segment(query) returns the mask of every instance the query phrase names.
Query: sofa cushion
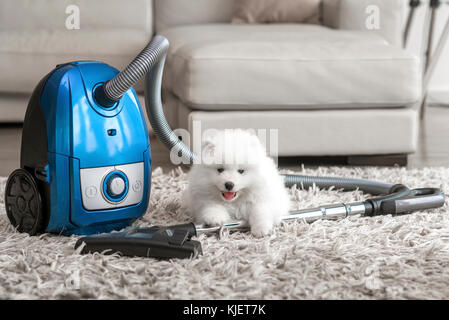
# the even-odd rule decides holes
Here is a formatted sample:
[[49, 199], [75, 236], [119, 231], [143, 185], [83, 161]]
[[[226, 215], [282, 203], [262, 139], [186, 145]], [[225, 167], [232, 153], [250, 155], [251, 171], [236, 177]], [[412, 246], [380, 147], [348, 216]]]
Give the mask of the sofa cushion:
[[[270, 143], [270, 129], [273, 134], [273, 139], [277, 144], [279, 156], [331, 156], [354, 155], [370, 155], [412, 153], [416, 151], [419, 131], [419, 118], [417, 110], [410, 108], [372, 109], [316, 110], [281, 110], [223, 111], [214, 112], [199, 110], [193, 110], [183, 104], [172, 100], [166, 105], [164, 109], [177, 108], [178, 114], [178, 127], [188, 130], [191, 138], [196, 134], [200, 134], [207, 129], [222, 129], [237, 128], [259, 130], [265, 130], [266, 143]], [[192, 140], [189, 145], [193, 146]]]
[[382, 38], [370, 32], [334, 30], [323, 26], [297, 24], [245, 25], [211, 24], [209, 25], [195, 25], [172, 28], [162, 32], [169, 40], [171, 44], [168, 57], [164, 83], [165, 88], [169, 89], [191, 108], [207, 110], [257, 109], [340, 108], [381, 107], [399, 107], [408, 106], [418, 101], [421, 91], [420, 65], [418, 57], [399, 48], [391, 46]]
[[171, 27], [195, 24], [218, 23], [231, 23], [232, 11], [234, 0], [154, 0], [154, 25], [156, 34]]
[[241, 23], [307, 23], [321, 24], [320, 22], [321, 0], [238, 0], [234, 2], [233, 10], [232, 23], [238, 24]]

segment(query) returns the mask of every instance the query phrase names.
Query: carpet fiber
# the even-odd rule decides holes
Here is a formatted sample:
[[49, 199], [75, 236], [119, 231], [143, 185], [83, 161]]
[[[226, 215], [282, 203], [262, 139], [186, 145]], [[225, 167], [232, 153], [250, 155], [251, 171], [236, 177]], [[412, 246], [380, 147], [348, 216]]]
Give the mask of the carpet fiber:
[[[272, 236], [257, 240], [248, 233], [234, 232], [200, 237], [205, 254], [196, 259], [163, 261], [141, 258], [129, 258], [96, 254], [83, 256], [72, 250], [77, 238], [46, 234], [36, 237], [18, 233], [11, 227], [5, 213], [3, 198], [5, 178], [0, 178], [0, 299], [82, 298], [117, 299], [371, 299], [416, 299], [449, 298], [449, 219], [447, 203], [444, 208], [395, 217], [390, 216], [369, 218], [354, 217], [337, 221], [319, 221], [312, 224], [293, 222], [280, 225]], [[442, 187], [448, 195], [449, 168], [431, 168], [419, 170], [409, 170], [402, 168], [332, 168], [303, 169], [300, 174], [341, 176], [367, 178], [405, 184], [411, 187]], [[186, 186], [186, 174], [179, 170], [164, 174], [159, 168], [153, 172], [152, 193], [148, 213], [136, 224], [173, 224], [189, 220], [180, 209], [181, 192]], [[291, 189], [292, 207], [303, 208], [341, 201], [348, 202], [362, 199], [366, 196], [359, 192], [344, 193], [338, 190], [322, 191], [312, 188], [308, 190]]]

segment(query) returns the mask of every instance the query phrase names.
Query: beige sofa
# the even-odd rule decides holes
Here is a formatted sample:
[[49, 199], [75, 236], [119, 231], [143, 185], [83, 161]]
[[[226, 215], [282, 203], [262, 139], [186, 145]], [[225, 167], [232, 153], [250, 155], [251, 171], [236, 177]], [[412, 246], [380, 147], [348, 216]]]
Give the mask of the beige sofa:
[[[192, 130], [194, 121], [200, 121], [202, 129], [235, 127], [272, 128], [279, 130], [279, 155], [284, 156], [318, 156], [402, 154], [415, 151], [419, 126], [415, 106], [421, 94], [420, 61], [417, 57], [401, 49], [402, 24], [405, 0], [324, 0], [324, 25], [283, 24], [269, 25], [233, 25], [229, 23], [233, 0], [155, 0], [155, 30], [167, 37], [171, 43], [165, 71], [164, 94], [165, 109], [173, 125]], [[367, 6], [375, 4], [380, 10], [380, 30], [368, 31], [365, 26]]]
[[[118, 68], [123, 68], [146, 44], [153, 35], [153, 5], [152, 0], [134, 0], [130, 1], [110, 0], [1, 0], [0, 6], [0, 122], [19, 122], [23, 121], [28, 100], [34, 88], [42, 77], [52, 70], [58, 64], [78, 60], [96, 60], [103, 61]], [[65, 12], [69, 5], [77, 5], [79, 9], [80, 29], [67, 30], [66, 25], [66, 19], [71, 15]], [[140, 84], [139, 91], [143, 92], [143, 88]]]
[[[172, 126], [192, 130], [194, 122], [201, 123], [201, 128], [249, 128], [278, 129], [280, 156], [384, 155], [413, 153], [416, 149], [419, 125], [416, 106], [421, 94], [420, 62], [417, 57], [401, 49], [401, 41], [404, 7], [408, 0], [323, 0], [323, 25], [283, 24], [249, 25], [234, 25], [230, 24], [233, 0], [159, 0], [107, 1], [103, 0], [53, 1], [35, 0], [26, 4], [33, 7], [17, 21], [13, 19], [1, 19], [18, 6], [25, 5], [23, 1], [8, 0], [0, 4], [1, 41], [8, 40], [0, 49], [0, 68], [3, 72], [0, 76], [0, 104], [1, 120], [20, 120], [24, 110], [24, 96], [29, 95], [36, 82], [57, 63], [69, 60], [92, 59], [105, 61], [120, 68], [148, 41], [152, 33], [151, 16], [153, 12], [154, 31], [166, 36], [171, 44], [166, 64], [163, 85], [164, 109]], [[82, 19], [81, 30], [65, 30], [63, 21], [52, 21], [49, 29], [41, 30], [33, 27], [53, 14], [60, 19], [65, 18], [64, 7], [70, 3], [80, 4], [81, 15], [88, 14], [87, 22]], [[380, 11], [380, 30], [366, 30], [367, 5], [375, 5]]]

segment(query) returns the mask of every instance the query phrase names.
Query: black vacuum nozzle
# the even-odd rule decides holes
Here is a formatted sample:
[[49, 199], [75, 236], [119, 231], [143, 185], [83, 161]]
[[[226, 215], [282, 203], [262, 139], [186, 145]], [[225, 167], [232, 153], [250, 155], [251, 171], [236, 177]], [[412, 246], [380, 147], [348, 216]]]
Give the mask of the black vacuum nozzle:
[[196, 229], [193, 223], [184, 224], [164, 227], [155, 226], [143, 228], [132, 228], [127, 231], [89, 236], [81, 238], [76, 242], [75, 249], [85, 244], [80, 253], [84, 254], [96, 252], [108, 254], [118, 253], [127, 256], [151, 257], [160, 259], [181, 258], [186, 258], [195, 257], [202, 254], [202, 250], [201, 243], [190, 239], [196, 235]]

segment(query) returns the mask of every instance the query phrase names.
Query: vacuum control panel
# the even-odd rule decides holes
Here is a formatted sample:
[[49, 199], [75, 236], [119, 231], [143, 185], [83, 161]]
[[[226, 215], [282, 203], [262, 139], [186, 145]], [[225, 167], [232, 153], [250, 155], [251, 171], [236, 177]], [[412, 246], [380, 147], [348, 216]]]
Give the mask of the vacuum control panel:
[[133, 205], [138, 203], [142, 200], [143, 194], [144, 168], [144, 162], [130, 164], [80, 169], [80, 181], [83, 207], [87, 210], [98, 210], [122, 207]]

